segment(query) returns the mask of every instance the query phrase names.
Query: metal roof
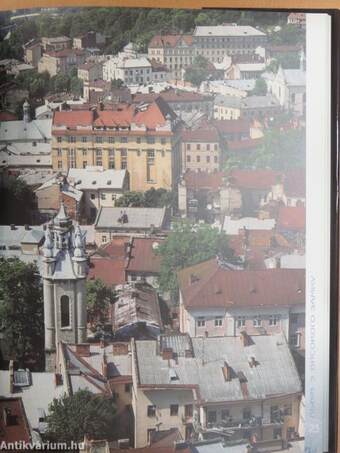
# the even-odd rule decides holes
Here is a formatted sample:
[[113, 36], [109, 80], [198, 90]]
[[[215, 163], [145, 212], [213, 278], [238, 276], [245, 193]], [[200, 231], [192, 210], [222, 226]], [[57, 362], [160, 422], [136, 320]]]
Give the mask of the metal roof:
[[244, 229], [251, 230], [272, 230], [275, 226], [275, 219], [261, 219], [250, 217], [246, 217], [238, 219], [233, 219], [229, 216], [225, 216], [222, 229], [226, 232], [227, 235], [238, 235], [240, 230]]
[[[174, 369], [179, 379], [175, 380], [175, 385], [198, 385], [202, 400], [208, 402], [237, 401], [269, 398], [277, 395], [294, 394], [302, 391], [301, 382], [292, 356], [283, 334], [268, 336], [252, 336], [250, 346], [244, 346], [239, 337], [192, 338], [194, 357], [178, 357], [174, 360], [165, 360], [158, 353], [157, 341], [136, 341], [136, 353], [141, 385], [171, 385], [169, 369]], [[230, 381], [226, 381], [222, 369], [225, 363], [233, 369], [233, 377]], [[246, 392], [241, 386], [240, 379], [236, 375], [241, 372], [246, 377]], [[256, 366], [250, 367], [249, 362], [250, 357], [254, 357], [257, 362]]]
[[50, 141], [51, 137], [52, 119], [40, 119], [38, 120], [33, 120], [26, 122], [22, 120], [16, 121], [7, 121], [0, 123], [0, 142], [7, 142], [30, 141]]
[[116, 189], [122, 190], [126, 179], [127, 171], [125, 170], [118, 170], [112, 169], [104, 170], [103, 167], [97, 166], [88, 166], [84, 169], [70, 168], [68, 174], [68, 179], [77, 189], [82, 190]]
[[216, 26], [197, 26], [194, 32], [194, 36], [202, 37], [215, 36], [237, 37], [254, 36], [266, 36], [266, 34], [259, 30], [253, 27], [249, 26], [227, 25], [220, 25]]
[[11, 246], [20, 246], [21, 243], [25, 243], [40, 244], [44, 236], [43, 226], [27, 227], [30, 229], [26, 229], [25, 226], [14, 226], [12, 230], [11, 225], [0, 225], [0, 246], [5, 245], [6, 247]]
[[[164, 208], [136, 208], [102, 207], [99, 212], [95, 224], [95, 229], [138, 229], [144, 230], [149, 229], [153, 227], [158, 229], [162, 228], [164, 222], [166, 209]], [[119, 221], [126, 213], [126, 222]]]

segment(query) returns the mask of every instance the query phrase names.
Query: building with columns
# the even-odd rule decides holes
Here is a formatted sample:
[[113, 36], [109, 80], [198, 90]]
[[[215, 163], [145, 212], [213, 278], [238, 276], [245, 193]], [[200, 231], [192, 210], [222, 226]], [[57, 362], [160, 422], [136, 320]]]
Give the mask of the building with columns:
[[87, 270], [87, 258], [85, 252], [85, 241], [79, 226], [74, 227], [71, 219], [67, 214], [62, 203], [58, 215], [48, 224], [45, 234], [45, 241], [43, 249], [43, 268], [42, 272], [44, 301], [45, 349], [45, 363], [46, 371], [53, 371], [55, 366], [57, 346], [59, 342], [78, 344], [86, 341], [86, 291], [85, 286]]

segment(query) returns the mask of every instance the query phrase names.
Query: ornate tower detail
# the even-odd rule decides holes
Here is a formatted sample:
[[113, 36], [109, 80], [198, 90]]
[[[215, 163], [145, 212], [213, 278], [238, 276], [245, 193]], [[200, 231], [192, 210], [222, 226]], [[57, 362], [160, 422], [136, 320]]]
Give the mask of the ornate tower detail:
[[58, 342], [63, 341], [69, 343], [81, 343], [86, 341], [86, 291], [85, 286], [87, 271], [87, 258], [85, 252], [85, 241], [79, 226], [74, 227], [70, 218], [65, 211], [65, 206], [61, 204], [59, 212], [55, 218], [48, 224], [45, 235], [45, 241], [43, 249], [43, 269], [42, 274], [44, 286], [44, 309], [46, 370], [54, 370], [55, 356]]

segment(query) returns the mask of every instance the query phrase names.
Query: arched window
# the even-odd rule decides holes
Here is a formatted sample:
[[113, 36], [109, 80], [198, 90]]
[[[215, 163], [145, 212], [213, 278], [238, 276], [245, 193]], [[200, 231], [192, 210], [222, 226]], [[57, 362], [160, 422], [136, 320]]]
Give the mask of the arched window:
[[69, 327], [70, 325], [70, 304], [69, 297], [65, 295], [63, 295], [60, 300], [61, 320], [61, 327]]

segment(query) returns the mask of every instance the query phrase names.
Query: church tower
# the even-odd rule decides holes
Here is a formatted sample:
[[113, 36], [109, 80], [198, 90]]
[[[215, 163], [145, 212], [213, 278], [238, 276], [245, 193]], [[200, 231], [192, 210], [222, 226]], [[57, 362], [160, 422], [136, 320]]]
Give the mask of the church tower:
[[61, 341], [69, 343], [82, 343], [86, 341], [86, 288], [87, 260], [85, 252], [85, 241], [79, 226], [74, 226], [62, 203], [58, 214], [47, 226], [45, 234], [45, 241], [43, 249], [43, 269], [42, 273], [43, 281], [44, 309], [45, 341], [45, 353], [46, 371], [54, 371], [55, 365], [57, 345]]

